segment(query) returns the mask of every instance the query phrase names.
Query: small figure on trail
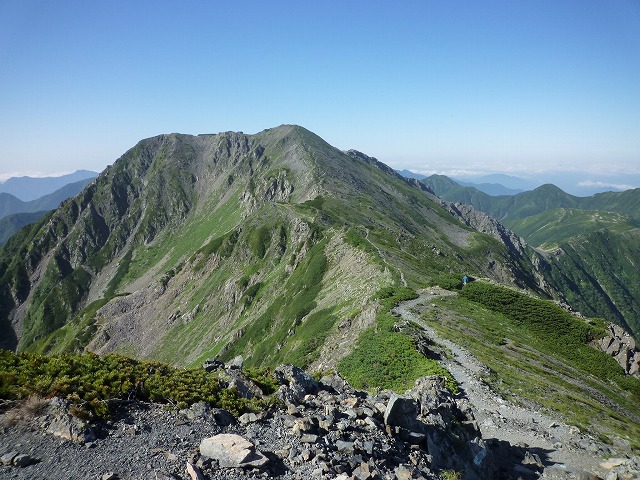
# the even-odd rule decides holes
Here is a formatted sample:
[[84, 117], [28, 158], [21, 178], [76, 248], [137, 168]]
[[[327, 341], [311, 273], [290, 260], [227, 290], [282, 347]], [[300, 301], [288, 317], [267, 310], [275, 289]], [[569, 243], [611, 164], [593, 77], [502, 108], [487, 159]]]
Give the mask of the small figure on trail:
[[465, 274], [462, 279], [463, 285], [463, 286], [467, 284], [468, 280], [468, 278]]

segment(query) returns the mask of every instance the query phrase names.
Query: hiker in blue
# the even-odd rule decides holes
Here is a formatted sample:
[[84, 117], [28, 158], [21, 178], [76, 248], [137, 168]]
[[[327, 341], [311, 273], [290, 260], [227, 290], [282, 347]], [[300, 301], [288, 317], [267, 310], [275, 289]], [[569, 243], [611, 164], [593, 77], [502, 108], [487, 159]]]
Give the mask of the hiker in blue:
[[463, 283], [463, 286], [467, 284], [468, 280], [468, 278], [465, 274], [462, 279]]

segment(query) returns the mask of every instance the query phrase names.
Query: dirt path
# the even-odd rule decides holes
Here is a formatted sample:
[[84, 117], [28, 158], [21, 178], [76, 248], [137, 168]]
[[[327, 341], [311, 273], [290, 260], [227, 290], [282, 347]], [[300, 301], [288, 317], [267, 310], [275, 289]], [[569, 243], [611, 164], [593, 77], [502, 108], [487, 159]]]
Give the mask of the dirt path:
[[583, 478], [587, 472], [594, 473], [603, 479], [607, 473], [600, 465], [606, 455], [611, 455], [610, 449], [590, 436], [581, 434], [577, 428], [565, 424], [559, 419], [533, 409], [529, 409], [513, 404], [496, 393], [482, 380], [482, 375], [488, 368], [469, 352], [455, 343], [438, 335], [434, 329], [421, 320], [418, 312], [429, 309], [433, 298], [455, 294], [437, 287], [424, 292], [416, 299], [401, 303], [394, 311], [404, 319], [419, 324], [433, 341], [451, 352], [450, 357], [440, 361], [452, 374], [473, 406], [475, 416], [484, 439], [494, 439], [541, 453], [542, 462], [546, 468], [544, 478], [552, 472], [569, 478], [573, 475]]
[[369, 238], [369, 230], [366, 229], [365, 238], [370, 245], [377, 251], [379, 256], [382, 260], [387, 266], [391, 270], [397, 270], [399, 274], [401, 282], [405, 288], [408, 284], [404, 276], [404, 273], [402, 269], [392, 266], [388, 263], [383, 253], [379, 247], [372, 242]]

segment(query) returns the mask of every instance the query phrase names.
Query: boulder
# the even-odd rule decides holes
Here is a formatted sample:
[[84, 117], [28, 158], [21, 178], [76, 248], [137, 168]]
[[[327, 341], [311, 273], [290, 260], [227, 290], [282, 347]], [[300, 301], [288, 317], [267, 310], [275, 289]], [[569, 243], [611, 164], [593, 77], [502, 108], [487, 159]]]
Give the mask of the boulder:
[[414, 386], [406, 393], [418, 402], [420, 415], [427, 415], [431, 412], [437, 410], [441, 405], [451, 403], [452, 399], [450, 394], [445, 384], [446, 380], [444, 377], [434, 376], [428, 376], [419, 378], [415, 381]]
[[203, 369], [208, 372], [211, 372], [220, 370], [224, 368], [225, 364], [221, 361], [216, 358], [212, 359], [207, 359], [203, 364]]
[[244, 362], [242, 355], [238, 355], [231, 360], [225, 364], [225, 368], [228, 369], [242, 369]]
[[418, 409], [418, 405], [416, 401], [410, 397], [402, 396], [393, 393], [388, 401], [384, 416], [384, 423], [387, 425], [400, 427], [410, 431], [421, 432], [424, 430], [424, 425], [417, 420]]
[[27, 454], [18, 454], [13, 460], [13, 465], [19, 467], [24, 467], [37, 463], [37, 460]]
[[269, 461], [267, 457], [257, 450], [251, 442], [239, 435], [233, 434], [221, 434], [203, 439], [200, 444], [200, 451], [201, 455], [217, 461], [220, 468], [232, 468], [243, 467], [258, 468], [266, 465]]
[[47, 432], [54, 435], [76, 443], [86, 443], [96, 440], [96, 436], [91, 426], [82, 420], [70, 414], [69, 411], [70, 403], [62, 398], [54, 397], [50, 402], [47, 408], [47, 414], [50, 419], [46, 428]]
[[264, 394], [262, 390], [254, 382], [244, 375], [240, 369], [228, 369], [219, 374], [219, 379], [226, 384], [226, 388], [230, 389], [234, 388], [241, 397], [246, 399], [263, 398]]
[[286, 364], [277, 367], [274, 372], [274, 377], [280, 385], [287, 385], [292, 388], [295, 386], [297, 390], [304, 392], [303, 396], [307, 394], [316, 394], [320, 388], [320, 386], [316, 380], [310, 375], [294, 365]]
[[7, 466], [12, 465], [13, 461], [19, 454], [20, 453], [16, 451], [12, 451], [2, 455], [0, 458], [0, 463], [3, 465]]
[[205, 480], [204, 476], [198, 467], [187, 461], [186, 466], [186, 472], [192, 480]]

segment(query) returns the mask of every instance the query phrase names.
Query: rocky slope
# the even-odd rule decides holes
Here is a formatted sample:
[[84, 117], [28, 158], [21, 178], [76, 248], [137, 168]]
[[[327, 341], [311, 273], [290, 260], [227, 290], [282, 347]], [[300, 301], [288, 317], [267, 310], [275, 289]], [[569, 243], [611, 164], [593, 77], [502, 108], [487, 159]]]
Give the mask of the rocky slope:
[[[640, 473], [639, 458], [604, 458], [623, 453], [601, 443], [569, 426], [553, 421], [539, 412], [521, 412], [482, 385], [475, 385], [471, 371], [478, 363], [465, 353], [458, 375], [466, 391], [454, 398], [444, 387], [443, 379], [435, 377], [420, 378], [404, 396], [386, 391], [373, 395], [354, 390], [339, 376], [325, 376], [318, 382], [295, 366], [279, 366], [273, 374], [281, 385], [277, 395], [282, 403], [260, 413], [247, 413], [235, 418], [228, 412], [199, 403], [180, 411], [153, 404], [121, 402], [109, 422], [90, 424], [70, 415], [69, 404], [58, 398], [8, 410], [0, 418], [3, 433], [0, 448], [0, 471], [3, 478], [30, 479], [84, 478], [91, 479], [194, 479], [305, 478], [353, 480], [376, 479], [504, 479], [527, 478], [569, 479], [584, 478], [631, 478]], [[249, 396], [260, 390], [242, 375], [238, 363], [226, 365], [216, 363], [214, 368], [223, 368]]]
[[367, 309], [372, 295], [382, 287], [403, 284], [417, 286], [440, 273], [464, 271], [543, 292], [537, 265], [529, 261], [533, 251], [518, 249], [508, 236], [491, 237], [476, 230], [454, 209], [445, 210], [436, 197], [415, 181], [408, 181], [380, 162], [356, 151], [341, 152], [301, 127], [283, 126], [252, 135], [231, 132], [215, 135], [164, 135], [141, 141], [75, 198], [64, 203], [53, 215], [20, 233], [0, 250], [0, 325], [2, 346], [46, 353], [88, 349], [101, 353], [117, 351], [191, 366], [216, 354], [228, 359], [242, 352], [249, 364], [274, 365], [288, 360], [304, 366], [316, 361], [325, 340], [337, 332], [337, 325], [352, 325], [357, 338], [360, 323], [347, 321]]

